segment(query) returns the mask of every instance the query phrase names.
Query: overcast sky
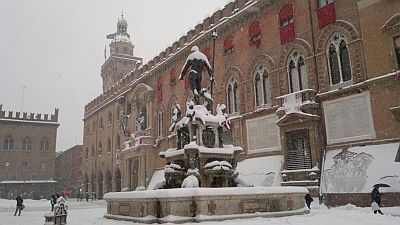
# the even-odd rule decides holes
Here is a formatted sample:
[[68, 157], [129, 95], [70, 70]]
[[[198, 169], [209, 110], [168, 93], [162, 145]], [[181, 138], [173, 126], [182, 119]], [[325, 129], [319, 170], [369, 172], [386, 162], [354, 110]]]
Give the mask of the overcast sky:
[[143, 58], [145, 63], [164, 50], [205, 18], [231, 0], [0, 0], [0, 104], [3, 104], [3, 110], [21, 111], [23, 86], [26, 85], [24, 98], [23, 111], [29, 112], [53, 114], [55, 108], [60, 108], [57, 142], [57, 151], [65, 150], [77, 144], [82, 144], [83, 128], [83, 106], [102, 92], [102, 82], [99, 69], [104, 62], [104, 48], [109, 42], [105, 36], [116, 31], [116, 23], [123, 9], [124, 18], [128, 21], [128, 32], [131, 36], [131, 41], [135, 44], [134, 55]]

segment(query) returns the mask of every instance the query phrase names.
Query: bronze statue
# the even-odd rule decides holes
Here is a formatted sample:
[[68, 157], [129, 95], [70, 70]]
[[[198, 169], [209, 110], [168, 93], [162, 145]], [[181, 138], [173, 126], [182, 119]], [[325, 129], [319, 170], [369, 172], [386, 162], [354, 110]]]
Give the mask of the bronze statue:
[[198, 46], [193, 46], [191, 49], [192, 53], [188, 56], [186, 62], [180, 75], [179, 80], [183, 80], [189, 70], [189, 81], [190, 87], [193, 93], [194, 99], [196, 105], [200, 104], [199, 101], [199, 96], [204, 96], [204, 91], [202, 91], [201, 82], [202, 84], [202, 72], [205, 66], [207, 70], [209, 75], [209, 80], [214, 83], [214, 78], [212, 72], [213, 72], [210, 64], [207, 58], [204, 54], [200, 52]]

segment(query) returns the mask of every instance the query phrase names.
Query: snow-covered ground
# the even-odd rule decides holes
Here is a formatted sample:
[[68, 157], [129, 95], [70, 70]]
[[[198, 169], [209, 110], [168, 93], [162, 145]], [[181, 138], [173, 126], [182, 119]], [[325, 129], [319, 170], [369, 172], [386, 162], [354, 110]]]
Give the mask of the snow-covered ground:
[[[329, 209], [323, 205], [319, 205], [316, 198], [312, 205], [311, 213], [306, 215], [275, 218], [258, 218], [234, 220], [219, 222], [204, 222], [200, 224], [205, 225], [215, 224], [220, 225], [241, 225], [245, 224], [252, 225], [280, 225], [284, 224], [309, 225], [318, 225], [322, 224], [327, 225], [370, 225], [396, 225], [400, 224], [400, 207], [381, 208], [385, 215], [374, 215], [369, 208], [361, 208], [350, 205]], [[44, 223], [44, 214], [50, 212], [51, 207], [48, 200], [24, 200], [26, 207], [23, 211], [20, 217], [13, 216], [15, 208], [15, 200], [10, 200], [0, 199], [0, 225], [28, 225], [26, 224], [38, 225]], [[119, 221], [104, 219], [103, 216], [106, 210], [106, 205], [105, 201], [100, 201], [78, 202], [74, 199], [68, 200], [69, 209], [69, 213], [67, 221], [69, 225], [122, 225], [133, 224], [132, 222], [124, 221]], [[188, 225], [193, 223], [184, 223]]]

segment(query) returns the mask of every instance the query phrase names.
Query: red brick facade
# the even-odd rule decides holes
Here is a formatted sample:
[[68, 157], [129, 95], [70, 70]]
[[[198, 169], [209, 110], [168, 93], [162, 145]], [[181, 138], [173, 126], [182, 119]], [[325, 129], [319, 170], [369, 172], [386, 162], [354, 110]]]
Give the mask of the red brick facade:
[[[234, 145], [242, 146], [245, 151], [241, 158], [249, 158], [280, 154], [285, 156], [284, 166], [287, 170], [288, 152], [290, 146], [289, 135], [295, 131], [305, 130], [309, 138], [310, 162], [309, 167], [321, 168], [324, 149], [334, 147], [336, 144], [328, 144], [325, 120], [323, 109], [325, 101], [337, 100], [360, 93], [367, 94], [371, 103], [372, 121], [374, 129], [369, 140], [393, 139], [397, 141], [400, 137], [400, 126], [398, 111], [391, 109], [400, 105], [400, 82], [393, 79], [394, 75], [384, 75], [400, 68], [395, 59], [393, 37], [400, 35], [400, 29], [392, 24], [398, 24], [398, 17], [392, 18], [400, 7], [400, 1], [374, 1], [338, 0], [333, 3], [334, 10], [321, 25], [317, 1], [291, 0], [279, 1], [275, 0], [257, 1], [237, 0], [226, 5], [224, 9], [216, 12], [159, 55], [125, 77], [98, 97], [85, 106], [84, 155], [88, 155], [84, 164], [86, 181], [84, 186], [90, 191], [95, 191], [101, 194], [110, 190], [120, 190], [119, 186], [135, 189], [147, 186], [154, 171], [163, 168], [165, 161], [159, 157], [158, 153], [174, 146], [174, 137], [170, 138], [168, 130], [171, 119], [171, 110], [177, 102], [185, 112], [185, 101], [192, 97], [190, 89], [185, 88], [185, 81], [179, 81], [174, 85], [170, 85], [171, 70], [180, 71], [190, 51], [191, 46], [196, 45], [201, 49], [213, 49], [212, 31], [217, 29], [218, 35], [215, 45], [215, 52], [211, 52], [211, 59], [215, 65], [215, 83], [213, 97], [216, 103], [233, 104], [228, 98], [228, 86], [237, 87], [234, 103], [238, 108], [232, 107], [232, 129], [227, 133]], [[280, 143], [272, 148], [250, 149], [250, 145], [259, 146], [250, 141], [247, 134], [258, 124], [251, 123], [252, 119], [273, 117], [277, 114], [279, 131], [278, 136]], [[127, 106], [132, 113], [126, 122], [132, 133], [136, 131], [135, 121], [139, 112], [144, 112], [146, 119], [146, 130], [138, 146], [124, 149], [124, 136], [120, 130], [118, 113], [121, 109], [127, 111]], [[256, 105], [256, 91], [257, 85], [254, 74], [261, 64], [268, 71], [270, 103], [262, 105]], [[305, 114], [292, 114], [285, 117], [283, 108], [285, 99], [299, 92], [303, 103], [313, 103], [302, 106], [301, 110]], [[335, 47], [343, 61], [350, 63], [341, 65], [343, 69], [339, 73], [340, 83], [332, 84], [335, 74], [329, 60], [333, 59]], [[256, 20], [259, 24], [259, 42], [252, 44], [249, 30]], [[113, 144], [110, 152], [105, 153], [104, 146], [109, 138]], [[98, 125], [100, 121], [112, 113], [110, 124]], [[290, 33], [286, 33], [282, 42], [282, 28], [286, 26], [292, 26]], [[101, 141], [103, 148], [102, 154], [91, 154], [92, 149], [96, 152]], [[291, 95], [299, 81], [303, 79], [300, 90]], [[157, 116], [162, 111], [163, 119], [160, 127]], [[203, 86], [209, 85], [204, 72]], [[356, 145], [357, 141], [339, 143]], [[350, 81], [344, 76], [350, 73]], [[287, 12], [291, 5], [292, 15]], [[318, 180], [310, 185], [319, 185]], [[372, 17], [371, 13], [380, 15]], [[115, 177], [121, 174], [121, 179]], [[386, 23], [387, 31], [383, 28]]]

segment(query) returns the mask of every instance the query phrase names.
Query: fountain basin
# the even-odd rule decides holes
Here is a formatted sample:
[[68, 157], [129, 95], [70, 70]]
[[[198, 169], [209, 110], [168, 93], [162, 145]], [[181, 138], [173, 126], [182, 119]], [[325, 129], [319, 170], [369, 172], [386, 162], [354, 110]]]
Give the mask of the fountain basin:
[[169, 222], [176, 223], [192, 222], [213, 221], [232, 219], [256, 217], [274, 217], [303, 214], [309, 213], [309, 209], [305, 207], [304, 197], [308, 192], [307, 188], [299, 187], [232, 187], [230, 188], [194, 188], [164, 189], [143, 191], [121, 192], [107, 193], [104, 198], [107, 202], [107, 213], [103, 216], [110, 219], [123, 220], [144, 223], [165, 223]]

